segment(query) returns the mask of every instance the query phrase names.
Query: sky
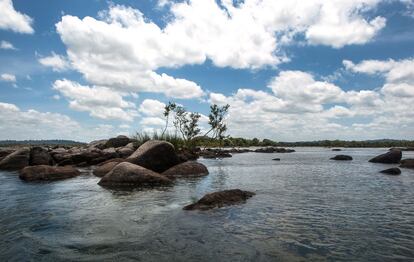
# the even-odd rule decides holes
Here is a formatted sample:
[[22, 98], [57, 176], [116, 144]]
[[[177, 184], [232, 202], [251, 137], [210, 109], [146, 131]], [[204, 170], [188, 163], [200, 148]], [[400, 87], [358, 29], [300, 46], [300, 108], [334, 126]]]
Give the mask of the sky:
[[231, 105], [226, 120], [229, 136], [267, 138], [279, 141], [304, 141], [330, 139], [358, 140], [387, 138], [394, 139], [414, 139], [414, 9], [414, 0], [293, 0], [289, 1], [275, 0], [127, 0], [117, 1], [83, 0], [58, 1], [46, 0], [0, 0], [0, 139], [70, 139], [80, 141], [89, 141], [123, 134], [131, 135], [138, 131], [151, 132], [161, 130], [165, 123], [163, 108], [171, 100], [191, 111], [201, 113], [200, 128], [206, 129], [210, 104]]

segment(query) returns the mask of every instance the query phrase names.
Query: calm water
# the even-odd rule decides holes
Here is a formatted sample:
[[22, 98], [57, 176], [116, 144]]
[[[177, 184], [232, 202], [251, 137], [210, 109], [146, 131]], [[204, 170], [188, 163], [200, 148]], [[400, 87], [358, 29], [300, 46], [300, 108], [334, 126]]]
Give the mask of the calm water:
[[[388, 261], [393, 260], [414, 261], [414, 170], [402, 169], [403, 173], [397, 177], [378, 174], [380, 170], [394, 165], [371, 164], [366, 161], [385, 149], [356, 149], [333, 152], [328, 149], [310, 148], [299, 148], [295, 154], [267, 154], [249, 153], [236, 155], [232, 158], [220, 160], [199, 160], [207, 165], [211, 173], [208, 177], [190, 180], [179, 180], [173, 187], [140, 191], [111, 191], [96, 185], [99, 179], [87, 173], [77, 178], [57, 182], [37, 184], [21, 182], [15, 173], [0, 172], [0, 261], [74, 261], [108, 260], [113, 261], [279, 261]], [[208, 192], [236, 188], [254, 191], [258, 194], [245, 204], [204, 212], [182, 211], [182, 207]], [[335, 153], [348, 154], [355, 158], [352, 162], [328, 161]], [[413, 153], [404, 152], [404, 157], [414, 157]], [[281, 162], [271, 161], [274, 157], [281, 157]]]

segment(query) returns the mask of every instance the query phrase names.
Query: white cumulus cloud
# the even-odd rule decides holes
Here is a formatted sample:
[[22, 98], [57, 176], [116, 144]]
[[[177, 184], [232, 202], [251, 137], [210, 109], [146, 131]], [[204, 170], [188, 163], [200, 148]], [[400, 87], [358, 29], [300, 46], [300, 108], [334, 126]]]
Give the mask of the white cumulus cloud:
[[27, 15], [19, 12], [15, 10], [13, 5], [12, 0], [0, 0], [0, 29], [9, 30], [20, 33], [24, 33], [33, 34], [34, 30], [31, 25], [33, 21], [33, 19]]
[[60, 72], [70, 69], [70, 64], [64, 56], [56, 54], [52, 52], [52, 53], [50, 56], [44, 57], [38, 59], [39, 63], [47, 67], [51, 67], [53, 71]]
[[7, 41], [2, 40], [0, 43], [0, 49], [9, 50], [17, 50], [12, 43], [11, 43]]
[[16, 76], [12, 74], [6, 73], [4, 73], [0, 75], [0, 80], [8, 82], [16, 82]]

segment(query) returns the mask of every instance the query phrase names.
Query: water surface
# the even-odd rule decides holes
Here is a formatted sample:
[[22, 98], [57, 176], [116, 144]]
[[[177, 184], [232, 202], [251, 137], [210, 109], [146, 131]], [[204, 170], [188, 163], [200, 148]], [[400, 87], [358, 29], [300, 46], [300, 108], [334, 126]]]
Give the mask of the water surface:
[[[297, 153], [281, 154], [244, 153], [224, 160], [199, 160], [209, 168], [210, 176], [189, 180], [177, 180], [174, 186], [156, 189], [125, 191], [108, 190], [97, 185], [99, 179], [88, 173], [73, 179], [49, 183], [26, 183], [19, 180], [16, 173], [0, 172], [0, 257], [2, 261], [90, 261], [94, 260], [121, 261], [348, 261], [414, 261], [414, 170], [403, 169], [400, 176], [382, 175], [379, 171], [396, 165], [373, 164], [367, 161], [372, 157], [383, 152], [387, 149], [347, 149], [338, 153], [324, 148], [297, 148]], [[246, 204], [203, 212], [197, 211], [183, 211], [182, 207], [210, 192], [233, 188], [255, 191], [257, 195], [248, 200]], [[329, 161], [336, 154], [349, 154], [355, 158], [351, 162]], [[404, 152], [404, 158], [414, 157], [414, 152]], [[281, 158], [281, 162], [270, 159]]]

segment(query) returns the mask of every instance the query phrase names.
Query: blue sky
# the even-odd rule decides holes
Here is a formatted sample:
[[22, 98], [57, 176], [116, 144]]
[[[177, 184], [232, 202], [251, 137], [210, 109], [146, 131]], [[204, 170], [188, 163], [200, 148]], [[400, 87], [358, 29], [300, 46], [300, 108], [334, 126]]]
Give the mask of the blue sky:
[[[370, 139], [385, 138], [414, 139], [414, 115], [410, 107], [414, 99], [414, 3], [410, 0], [368, 0], [330, 1], [314, 0], [303, 3], [299, 1], [248, 0], [242, 1], [216, 0], [169, 1], [165, 0], [131, 1], [104, 1], [96, 0], [48, 1], [0, 0], [0, 135], [0, 139], [44, 139], [61, 138], [87, 141], [122, 134], [132, 134], [138, 130], [153, 131], [162, 128], [162, 104], [173, 100], [189, 109], [207, 115], [210, 103], [230, 104], [230, 112], [227, 120], [230, 135], [237, 136], [268, 138], [284, 141], [331, 139]], [[206, 127], [206, 118], [202, 117], [201, 126]]]

